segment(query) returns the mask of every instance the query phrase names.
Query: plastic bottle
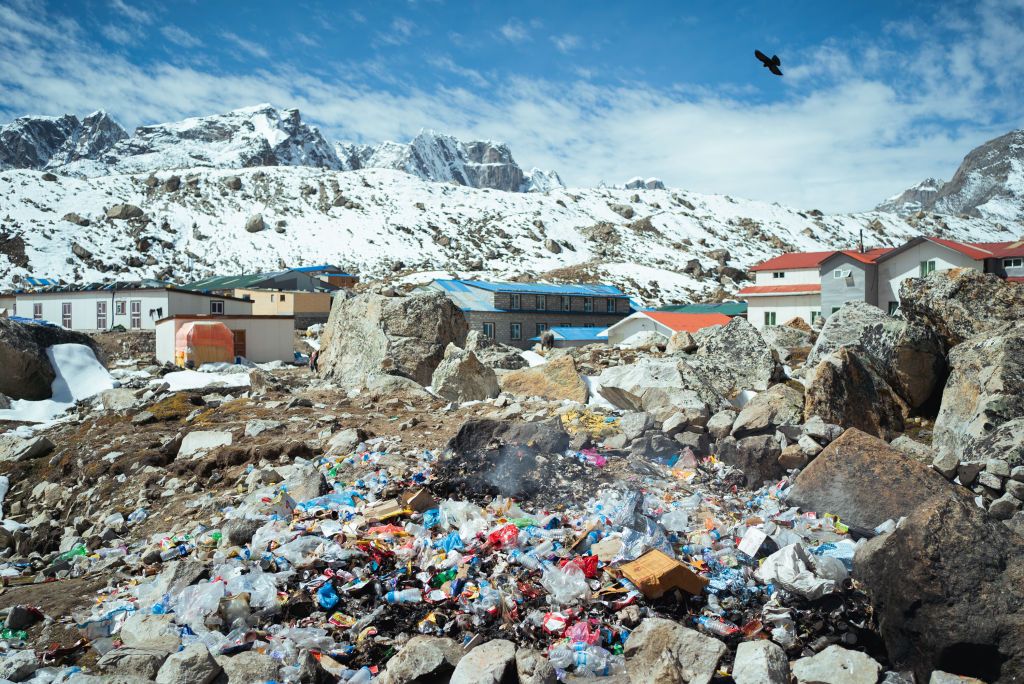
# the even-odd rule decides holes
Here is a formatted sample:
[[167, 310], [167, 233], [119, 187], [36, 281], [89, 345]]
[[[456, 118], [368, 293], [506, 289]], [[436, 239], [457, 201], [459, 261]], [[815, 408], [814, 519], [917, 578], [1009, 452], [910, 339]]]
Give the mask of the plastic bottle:
[[369, 668], [364, 666], [357, 671], [347, 680], [347, 684], [368, 684], [373, 678], [372, 672]]
[[706, 631], [717, 636], [724, 637], [730, 636], [740, 631], [738, 626], [728, 621], [718, 617], [705, 616], [701, 616], [695, 619], [696, 624], [701, 627]]
[[392, 604], [399, 603], [416, 603], [422, 601], [422, 595], [419, 589], [411, 588], [406, 590], [388, 592], [384, 595], [385, 601]]
[[533, 556], [523, 552], [517, 549], [518, 550], [513, 550], [510, 556], [513, 562], [517, 563], [531, 570], [539, 570], [542, 565], [540, 560]]

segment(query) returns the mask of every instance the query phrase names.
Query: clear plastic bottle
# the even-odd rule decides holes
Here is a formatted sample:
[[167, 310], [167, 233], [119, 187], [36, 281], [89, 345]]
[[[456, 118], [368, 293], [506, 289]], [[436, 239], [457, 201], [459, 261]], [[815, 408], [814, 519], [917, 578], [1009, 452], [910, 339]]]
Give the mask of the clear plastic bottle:
[[387, 602], [392, 604], [399, 603], [416, 603], [422, 601], [422, 594], [419, 589], [412, 588], [403, 590], [387, 592], [384, 597]]
[[539, 570], [542, 566], [541, 562], [535, 557], [516, 549], [510, 555], [512, 561], [530, 570]]
[[719, 617], [707, 616], [701, 616], [696, 618], [695, 622], [706, 631], [717, 636], [724, 637], [730, 636], [739, 632], [739, 627], [733, 623]]

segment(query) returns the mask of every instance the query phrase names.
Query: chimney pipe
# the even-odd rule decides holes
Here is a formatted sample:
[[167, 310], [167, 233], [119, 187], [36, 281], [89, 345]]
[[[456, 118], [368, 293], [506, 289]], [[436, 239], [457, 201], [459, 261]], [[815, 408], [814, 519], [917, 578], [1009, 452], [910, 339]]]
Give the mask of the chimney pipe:
[[863, 254], [865, 250], [864, 249], [863, 228], [861, 228], [859, 234], [859, 251]]

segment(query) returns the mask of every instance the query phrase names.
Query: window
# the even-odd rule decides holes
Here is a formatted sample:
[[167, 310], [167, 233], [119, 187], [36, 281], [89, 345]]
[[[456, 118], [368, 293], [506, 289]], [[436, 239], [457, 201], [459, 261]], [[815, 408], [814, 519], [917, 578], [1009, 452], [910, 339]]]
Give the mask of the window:
[[1024, 267], [1024, 258], [1009, 258], [1003, 260], [1003, 269], [1012, 268], [1019, 268]]
[[536, 323], [536, 335], [539, 336], [546, 331], [548, 327], [546, 323]]
[[495, 339], [495, 323], [491, 322], [484, 322], [482, 325], [482, 332], [484, 336], [491, 339]]
[[521, 294], [510, 294], [510, 308], [517, 310], [521, 308]]
[[830, 312], [834, 314], [840, 310], [840, 307], [832, 307]]
[[536, 300], [536, 310], [546, 310], [546, 296], [542, 295], [537, 295]]
[[844, 270], [845, 269], [835, 269], [833, 273], [833, 278], [838, 279], [846, 277], [850, 277], [852, 272], [848, 269]]
[[285, 302], [286, 300], [286, 295], [282, 294], [280, 296], [280, 302]]
[[72, 327], [72, 304], [69, 302], [62, 302], [62, 326], [69, 329]]
[[888, 304], [888, 314], [891, 316], [895, 315], [898, 310], [899, 306], [899, 301], [889, 301]]
[[275, 296], [274, 294], [270, 294], [269, 297], [270, 297], [270, 301], [272, 304], [275, 300]]
[[142, 318], [141, 313], [141, 300], [130, 300], [130, 328], [135, 329], [141, 328], [141, 322]]
[[606, 313], [615, 313], [616, 309], [616, 300], [612, 298], [606, 299]]
[[561, 306], [562, 310], [567, 311], [571, 310], [571, 298], [567, 296], [561, 296]]
[[584, 298], [584, 312], [593, 312], [593, 298], [589, 298]]
[[103, 330], [107, 328], [107, 301], [96, 301], [96, 328], [99, 330]]
[[115, 302], [115, 315], [122, 316], [126, 315], [126, 303], [124, 300]]
[[766, 311], [764, 314], [764, 325], [776, 325], [776, 312], [770, 311]]
[[810, 315], [811, 317], [811, 321], [810, 319], [811, 324], [814, 324], [820, 317], [821, 319], [821, 312], [819, 311], [811, 311]]
[[786, 276], [784, 272], [773, 272], [772, 275], [773, 279], [782, 279]]
[[33, 319], [37, 320], [41, 320], [43, 317], [43, 308], [42, 303], [33, 303]]
[[927, 261], [921, 261], [919, 267], [920, 273], [920, 277], [924, 277], [936, 270], [936, 260], [929, 260]]
[[224, 315], [224, 300], [210, 300], [210, 311], [211, 315]]
[[522, 340], [521, 323], [510, 323], [510, 340]]

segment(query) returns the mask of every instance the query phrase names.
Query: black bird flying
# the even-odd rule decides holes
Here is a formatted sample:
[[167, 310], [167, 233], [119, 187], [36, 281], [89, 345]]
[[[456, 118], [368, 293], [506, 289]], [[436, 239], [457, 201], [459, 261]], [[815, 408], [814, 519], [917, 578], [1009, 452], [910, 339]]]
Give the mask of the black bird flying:
[[769, 69], [774, 74], [781, 77], [783, 74], [779, 67], [781, 66], [781, 59], [776, 55], [774, 55], [770, 58], [759, 50], [755, 50], [755, 57], [762, 63], [764, 67]]

